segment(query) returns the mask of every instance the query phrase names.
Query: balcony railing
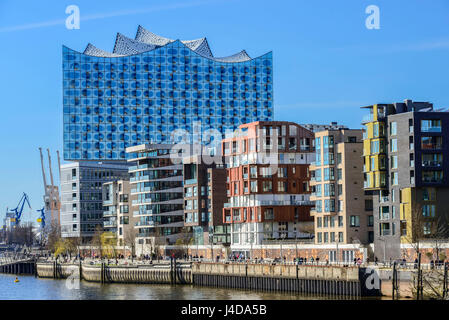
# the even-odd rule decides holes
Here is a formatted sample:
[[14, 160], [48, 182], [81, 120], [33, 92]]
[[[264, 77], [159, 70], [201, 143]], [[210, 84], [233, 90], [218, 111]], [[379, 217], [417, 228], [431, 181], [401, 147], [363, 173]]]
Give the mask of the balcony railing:
[[117, 222], [115, 221], [105, 221], [104, 223], [104, 227], [117, 227]]
[[117, 216], [117, 213], [114, 211], [104, 211], [103, 213], [103, 217], [110, 217]]
[[189, 179], [185, 180], [185, 185], [190, 185], [195, 184], [197, 183], [197, 179], [195, 178], [193, 179]]
[[153, 221], [147, 221], [141, 222], [143, 221], [139, 221], [135, 223], [135, 226], [154, 226], [157, 224]]
[[442, 166], [442, 161], [423, 161], [422, 164], [423, 167], [438, 167]]

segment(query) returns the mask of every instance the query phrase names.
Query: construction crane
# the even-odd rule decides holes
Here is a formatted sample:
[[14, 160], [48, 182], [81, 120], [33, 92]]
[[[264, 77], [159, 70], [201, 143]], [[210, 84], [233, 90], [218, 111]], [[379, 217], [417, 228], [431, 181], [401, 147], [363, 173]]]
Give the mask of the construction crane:
[[8, 216], [11, 220], [11, 225], [13, 226], [17, 226], [19, 225], [22, 214], [25, 204], [26, 202], [31, 210], [31, 206], [30, 204], [28, 195], [24, 192], [16, 208], [12, 209], [11, 211], [7, 212], [7, 218]]

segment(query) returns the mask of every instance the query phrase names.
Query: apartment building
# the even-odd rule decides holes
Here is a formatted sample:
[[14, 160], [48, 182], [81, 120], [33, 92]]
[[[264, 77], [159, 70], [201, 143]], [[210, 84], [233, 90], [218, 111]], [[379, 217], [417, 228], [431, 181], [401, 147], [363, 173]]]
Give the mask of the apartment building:
[[380, 104], [364, 107], [370, 111], [363, 121], [366, 127], [366, 133], [364, 139], [364, 189], [373, 191], [374, 226], [375, 238], [375, 253], [378, 258], [388, 260], [402, 258], [400, 244], [415, 242], [419, 239], [447, 237], [447, 230], [449, 210], [449, 174], [448, 170], [449, 146], [449, 111], [435, 110], [431, 103], [406, 100], [402, 103]]
[[126, 246], [130, 246], [130, 242], [135, 236], [135, 231], [134, 226], [137, 220], [132, 214], [130, 196], [130, 184], [128, 179], [108, 182], [103, 184], [103, 204], [104, 210], [103, 214], [104, 220], [104, 230], [114, 233], [117, 239], [117, 245], [121, 247]]
[[[310, 199], [314, 202], [315, 206], [311, 213], [314, 218], [316, 244], [328, 244], [332, 243], [349, 244], [353, 243], [366, 244], [372, 242], [374, 237], [373, 230], [373, 211], [371, 191], [363, 191], [363, 160], [362, 156], [363, 146], [363, 131], [359, 129], [336, 129], [332, 130], [326, 130], [315, 133], [315, 161], [310, 165], [312, 194]], [[338, 257], [341, 262], [345, 257]]]
[[[223, 223], [222, 214], [223, 205], [227, 201], [226, 190], [226, 181], [227, 173], [222, 160], [218, 163], [207, 164], [203, 161], [201, 155], [183, 158], [184, 190], [184, 216], [185, 226], [191, 230], [194, 238], [194, 243], [199, 245], [218, 244], [226, 245], [230, 243], [230, 226]], [[221, 160], [219, 156], [215, 158]]]
[[137, 237], [137, 248], [139, 252], [144, 254], [151, 253], [154, 249], [156, 245], [174, 244], [179, 236], [184, 225], [183, 196], [183, 183], [182, 160], [178, 163], [174, 164], [170, 157], [173, 144], [145, 144], [127, 148], [126, 152], [130, 154], [128, 161], [135, 164], [129, 168], [130, 180], [130, 192], [133, 215], [137, 220], [135, 228], [138, 230]]
[[126, 180], [128, 176], [128, 165], [125, 163], [109, 163], [87, 162], [72, 162], [61, 166], [61, 233], [62, 237], [81, 237], [84, 242], [88, 242], [92, 237], [98, 227], [103, 228], [103, 215], [102, 186], [105, 181]]
[[311, 208], [309, 182], [309, 165], [312, 161], [314, 156], [312, 143], [314, 136], [310, 131], [293, 122], [262, 121], [241, 125], [236, 136], [222, 140], [222, 151], [227, 167], [227, 191], [228, 201], [223, 209], [223, 219], [225, 223], [231, 225], [231, 245], [254, 244], [260, 244], [264, 241], [276, 239], [291, 239], [303, 237], [313, 233], [313, 220], [310, 215]]

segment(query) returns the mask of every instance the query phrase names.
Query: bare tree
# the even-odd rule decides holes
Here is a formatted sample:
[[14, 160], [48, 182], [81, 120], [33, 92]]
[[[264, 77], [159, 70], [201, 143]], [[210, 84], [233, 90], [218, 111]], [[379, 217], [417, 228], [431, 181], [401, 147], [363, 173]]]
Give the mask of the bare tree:
[[175, 244], [179, 247], [180, 245], [181, 249], [176, 249], [175, 255], [179, 257], [183, 256], [188, 254], [188, 251], [189, 245], [193, 244], [194, 240], [194, 236], [189, 227], [183, 227], [181, 230], [180, 234]]
[[127, 247], [131, 249], [131, 256], [132, 262], [134, 262], [134, 258], [136, 254], [136, 246], [137, 230], [133, 228], [129, 228], [125, 233], [124, 240], [124, 244], [125, 248]]
[[101, 226], [99, 224], [96, 228], [95, 232], [91, 240], [91, 245], [98, 250], [98, 252], [101, 259], [103, 257], [102, 236], [103, 230]]
[[[406, 228], [407, 232], [403, 237], [413, 248], [416, 256], [425, 254], [429, 260], [437, 261], [446, 259], [445, 255], [440, 252], [441, 242], [447, 242], [449, 234], [449, 226], [445, 216], [440, 214], [435, 216], [425, 210], [421, 204], [416, 204], [411, 210], [410, 219], [408, 219]], [[437, 264], [436, 269], [426, 270], [419, 270], [413, 274], [412, 291], [417, 295], [420, 289], [423, 297], [433, 299], [441, 299], [445, 296], [444, 289], [444, 268], [440, 269]], [[424, 252], [423, 247], [424, 243], [430, 244], [432, 251]], [[421, 273], [421, 281], [418, 280]]]
[[52, 252], [55, 252], [57, 245], [58, 241], [62, 240], [61, 239], [61, 230], [56, 221], [52, 221], [50, 225], [45, 231], [44, 235], [45, 247]]

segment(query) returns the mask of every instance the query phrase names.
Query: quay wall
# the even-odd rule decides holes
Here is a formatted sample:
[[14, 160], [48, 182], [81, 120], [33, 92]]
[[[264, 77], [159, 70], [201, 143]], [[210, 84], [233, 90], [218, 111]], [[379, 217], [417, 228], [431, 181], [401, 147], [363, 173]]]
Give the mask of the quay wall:
[[299, 293], [306, 294], [318, 294], [334, 296], [380, 296], [380, 288], [369, 289], [366, 285], [366, 278], [371, 275], [372, 270], [368, 271], [364, 268], [352, 267], [326, 266], [271, 265], [257, 264], [227, 263], [192, 263], [190, 267], [152, 266], [116, 266], [96, 265], [63, 265], [52, 263], [37, 263], [37, 273], [38, 277], [57, 278], [66, 278], [72, 275], [77, 276], [86, 281], [106, 283], [188, 284], [202, 286], [264, 291]]

